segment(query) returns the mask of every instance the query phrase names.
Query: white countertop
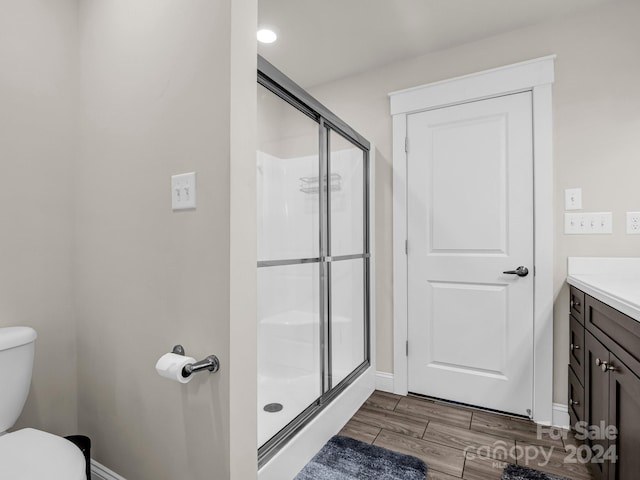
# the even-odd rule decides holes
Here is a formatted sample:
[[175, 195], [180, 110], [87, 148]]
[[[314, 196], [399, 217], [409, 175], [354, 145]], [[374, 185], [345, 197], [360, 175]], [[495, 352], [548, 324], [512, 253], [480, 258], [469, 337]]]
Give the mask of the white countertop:
[[587, 294], [605, 303], [640, 322], [640, 258], [568, 257], [568, 275], [567, 282]]

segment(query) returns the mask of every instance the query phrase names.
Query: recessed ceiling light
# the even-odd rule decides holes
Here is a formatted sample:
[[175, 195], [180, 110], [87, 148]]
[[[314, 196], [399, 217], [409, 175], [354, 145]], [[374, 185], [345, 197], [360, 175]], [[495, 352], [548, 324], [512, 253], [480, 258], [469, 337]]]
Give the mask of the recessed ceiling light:
[[272, 30], [268, 29], [260, 29], [257, 33], [257, 39], [259, 42], [268, 44], [272, 43], [276, 41], [277, 37], [276, 33]]

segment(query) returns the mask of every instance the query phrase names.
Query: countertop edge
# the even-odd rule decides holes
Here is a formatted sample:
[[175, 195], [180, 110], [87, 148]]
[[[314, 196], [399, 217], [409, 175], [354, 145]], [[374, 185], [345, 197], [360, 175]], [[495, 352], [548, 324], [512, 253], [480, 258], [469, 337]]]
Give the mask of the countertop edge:
[[571, 275], [567, 276], [567, 283], [577, 288], [585, 293], [602, 302], [640, 322], [640, 309], [636, 306], [625, 301], [625, 300], [595, 286]]

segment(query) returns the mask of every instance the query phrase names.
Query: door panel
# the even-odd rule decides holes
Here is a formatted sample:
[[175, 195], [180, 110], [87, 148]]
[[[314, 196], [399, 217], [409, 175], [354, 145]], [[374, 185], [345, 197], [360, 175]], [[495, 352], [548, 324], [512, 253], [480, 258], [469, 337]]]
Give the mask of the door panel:
[[[409, 140], [408, 169], [409, 391], [528, 416], [532, 409], [533, 362], [533, 166], [531, 94], [526, 92], [409, 115], [407, 129]], [[523, 277], [502, 273], [525, 265], [532, 273]]]
[[[504, 376], [506, 355], [506, 290], [504, 286], [444, 283], [429, 282], [432, 309], [432, 330], [429, 334], [431, 358], [427, 360], [433, 367], [446, 370], [457, 369], [482, 375], [489, 374]], [[473, 305], [475, 310], [488, 319], [489, 323], [468, 322], [469, 305]], [[474, 354], [478, 343], [484, 344], [485, 354], [479, 358]], [[460, 335], [460, 331], [465, 331], [465, 335]]]
[[[445, 122], [432, 129], [431, 138], [432, 157], [429, 166], [432, 192], [431, 213], [428, 217], [431, 236], [431, 253], [505, 253], [506, 241], [506, 189], [507, 185], [506, 170], [506, 114], [479, 117], [468, 120]], [[478, 158], [483, 158], [481, 162], [473, 160]]]

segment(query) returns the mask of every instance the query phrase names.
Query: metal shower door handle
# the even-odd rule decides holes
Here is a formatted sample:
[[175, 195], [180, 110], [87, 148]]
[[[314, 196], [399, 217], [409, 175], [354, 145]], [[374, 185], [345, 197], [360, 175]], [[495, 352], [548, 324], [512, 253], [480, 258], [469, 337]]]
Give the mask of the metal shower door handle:
[[504, 271], [503, 274], [514, 274], [519, 276], [520, 277], [524, 277], [528, 275], [529, 271], [527, 267], [523, 266], [519, 266], [514, 270]]

